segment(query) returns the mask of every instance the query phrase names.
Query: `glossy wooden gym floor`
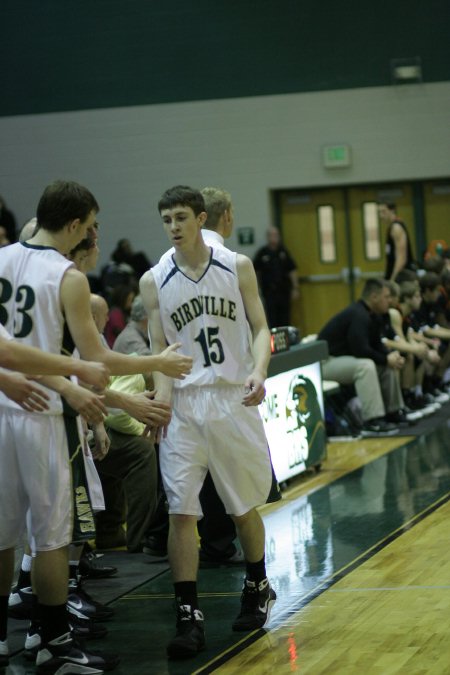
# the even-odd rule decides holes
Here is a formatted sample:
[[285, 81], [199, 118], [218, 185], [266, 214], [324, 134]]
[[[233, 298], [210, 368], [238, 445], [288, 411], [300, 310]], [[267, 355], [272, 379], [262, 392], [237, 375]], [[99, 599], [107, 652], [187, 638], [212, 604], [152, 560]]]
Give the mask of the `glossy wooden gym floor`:
[[[109, 636], [94, 647], [121, 652], [122, 662], [116, 675], [133, 675], [201, 673], [297, 673], [380, 674], [406, 673], [410, 675], [450, 673], [450, 428], [448, 422], [427, 435], [414, 438], [372, 439], [329, 444], [329, 456], [319, 474], [303, 477], [285, 493], [282, 502], [262, 509], [267, 532], [267, 558], [269, 575], [278, 595], [268, 629], [247, 635], [233, 634], [230, 624], [238, 609], [243, 569], [201, 569], [198, 586], [206, 621], [207, 649], [191, 661], [167, 662], [164, 648], [174, 629], [170, 574], [167, 564], [151, 565], [143, 558], [116, 553], [106, 555], [121, 565], [119, 578], [88, 583], [89, 591], [99, 599], [117, 597], [120, 578], [122, 594], [113, 601], [117, 617], [108, 624]], [[6, 672], [15, 675], [34, 672], [17, 653]]]

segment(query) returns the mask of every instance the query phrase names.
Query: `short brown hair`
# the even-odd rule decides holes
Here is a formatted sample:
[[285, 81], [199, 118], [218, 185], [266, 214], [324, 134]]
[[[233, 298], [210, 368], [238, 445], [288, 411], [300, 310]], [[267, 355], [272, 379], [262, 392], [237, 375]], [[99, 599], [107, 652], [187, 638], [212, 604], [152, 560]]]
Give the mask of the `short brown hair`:
[[66, 224], [77, 219], [84, 223], [91, 211], [99, 212], [99, 207], [97, 201], [90, 191], [76, 182], [70, 181], [57, 180], [46, 187], [40, 199], [37, 209], [37, 216], [38, 226], [45, 230], [56, 232], [62, 230]]

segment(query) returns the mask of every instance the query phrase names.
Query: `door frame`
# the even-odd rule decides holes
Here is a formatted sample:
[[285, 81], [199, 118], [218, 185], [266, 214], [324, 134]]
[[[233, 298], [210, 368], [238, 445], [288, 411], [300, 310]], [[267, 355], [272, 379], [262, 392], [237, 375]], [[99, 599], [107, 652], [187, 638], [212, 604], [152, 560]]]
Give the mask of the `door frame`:
[[[281, 196], [286, 193], [302, 191], [312, 191], [317, 192], [328, 189], [337, 189], [342, 191], [344, 202], [346, 230], [348, 245], [348, 257], [350, 269], [353, 270], [353, 263], [350, 239], [349, 190], [353, 188], [359, 188], [363, 187], [383, 189], [389, 189], [398, 184], [411, 184], [413, 198], [412, 203], [414, 218], [415, 249], [416, 257], [420, 260], [427, 244], [424, 190], [424, 183], [433, 180], [449, 180], [450, 177], [439, 177], [441, 178], [399, 179], [388, 181], [369, 181], [340, 184], [325, 184], [293, 187], [287, 188], [275, 188], [270, 190], [270, 195], [275, 226], [282, 232], [281, 213]], [[354, 289], [353, 278], [350, 277], [352, 298], [353, 300]]]

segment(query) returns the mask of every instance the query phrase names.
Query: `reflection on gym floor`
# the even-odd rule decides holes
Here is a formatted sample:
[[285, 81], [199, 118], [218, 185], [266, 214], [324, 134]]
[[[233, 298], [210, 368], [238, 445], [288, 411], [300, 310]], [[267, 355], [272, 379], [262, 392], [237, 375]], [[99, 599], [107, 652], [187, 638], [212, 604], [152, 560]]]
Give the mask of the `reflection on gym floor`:
[[[272, 672], [275, 662], [277, 672], [363, 672], [349, 664], [341, 671], [337, 665], [301, 665], [307, 645], [312, 643], [316, 654], [314, 612], [321, 611], [338, 598], [341, 586], [363, 569], [366, 562], [377, 561], [390, 544], [402, 546], [402, 537], [420, 530], [419, 523], [431, 525], [434, 516], [450, 497], [450, 458], [449, 427], [448, 423], [427, 436], [417, 437], [383, 454], [344, 475], [294, 499], [291, 495], [264, 514], [267, 536], [267, 561], [269, 575], [278, 595], [267, 632], [259, 631], [248, 636], [232, 633], [231, 623], [238, 609], [243, 573], [243, 568], [201, 569], [199, 580], [199, 589], [206, 622], [207, 649], [192, 661], [168, 662], [165, 655], [165, 644], [172, 635], [174, 624], [171, 577], [167, 564], [153, 566], [135, 557], [127, 573], [127, 553], [106, 554], [120, 567], [122, 596], [115, 600], [116, 619], [109, 624], [109, 637], [94, 647], [120, 651], [123, 664], [115, 671], [120, 675], [207, 672], [256, 673]], [[12, 661], [6, 673], [17, 675], [34, 672], [19, 653]], [[116, 599], [119, 593], [110, 579], [104, 586], [101, 601]], [[450, 558], [445, 544], [446, 559], [442, 559], [442, 569], [450, 572]], [[102, 582], [91, 582], [90, 590], [100, 591]], [[448, 594], [450, 580], [448, 576], [441, 581]], [[349, 606], [359, 610], [354, 593]], [[372, 672], [408, 672], [394, 668]], [[25, 627], [19, 627], [16, 632], [20, 637]], [[354, 583], [368, 591], [363, 582]], [[450, 602], [446, 599], [447, 621]], [[333, 618], [337, 621], [339, 612], [334, 611]]]

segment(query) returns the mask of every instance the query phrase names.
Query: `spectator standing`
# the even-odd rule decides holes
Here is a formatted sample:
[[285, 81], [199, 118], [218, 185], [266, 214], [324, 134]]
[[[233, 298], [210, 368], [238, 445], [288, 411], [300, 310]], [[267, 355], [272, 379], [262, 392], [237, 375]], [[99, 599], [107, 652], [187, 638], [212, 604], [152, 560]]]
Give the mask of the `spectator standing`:
[[105, 338], [110, 348], [113, 348], [116, 338], [124, 329], [127, 325], [133, 300], [136, 294], [132, 287], [125, 285], [118, 285], [113, 291], [111, 297], [111, 307], [107, 324], [104, 333]]
[[399, 272], [406, 268], [412, 270], [416, 269], [408, 232], [405, 223], [398, 218], [397, 216], [395, 203], [379, 203], [378, 208], [378, 212], [380, 220], [387, 225], [386, 240], [386, 260], [385, 279], [395, 281]]
[[0, 195], [0, 228], [4, 228], [4, 237], [10, 244], [17, 242], [16, 225], [16, 220], [14, 214], [8, 209], [4, 200]]
[[290, 317], [291, 301], [298, 299], [298, 274], [295, 262], [282, 243], [279, 229], [271, 226], [267, 231], [267, 244], [258, 250], [253, 261], [254, 266], [259, 282], [265, 306], [268, 323], [270, 328], [281, 326], [290, 325]]

